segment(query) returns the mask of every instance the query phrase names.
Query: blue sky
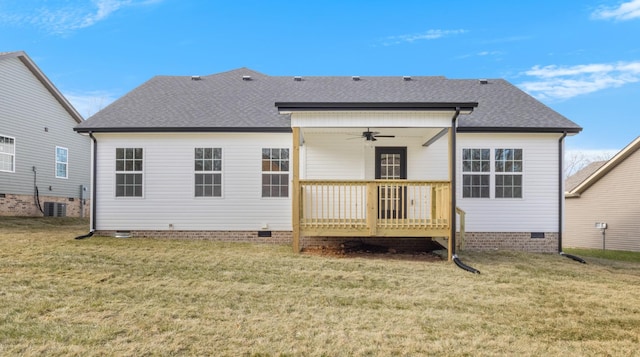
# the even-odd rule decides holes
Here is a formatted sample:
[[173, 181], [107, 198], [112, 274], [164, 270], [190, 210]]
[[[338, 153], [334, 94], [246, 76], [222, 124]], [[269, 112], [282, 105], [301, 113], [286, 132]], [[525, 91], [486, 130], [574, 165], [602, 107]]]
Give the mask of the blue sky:
[[640, 0], [522, 1], [489, 1], [362, 0], [288, 1], [86, 0], [0, 0], [0, 51], [24, 50], [86, 118], [155, 75], [206, 75], [246, 66], [269, 75], [441, 75], [451, 78], [504, 78], [585, 128], [581, 134], [567, 139], [567, 150], [598, 153], [621, 149], [640, 134], [640, 116], [634, 105], [640, 100]]

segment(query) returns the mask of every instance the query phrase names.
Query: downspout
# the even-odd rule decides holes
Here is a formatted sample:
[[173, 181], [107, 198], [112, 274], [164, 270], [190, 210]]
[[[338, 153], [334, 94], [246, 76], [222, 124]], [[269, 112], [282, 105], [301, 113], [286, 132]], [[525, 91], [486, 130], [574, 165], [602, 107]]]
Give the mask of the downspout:
[[451, 128], [452, 132], [451, 139], [451, 146], [450, 159], [451, 165], [450, 169], [451, 185], [451, 222], [450, 226], [451, 252], [452, 259], [457, 266], [462, 269], [475, 274], [480, 274], [480, 271], [463, 263], [455, 253], [456, 241], [456, 230], [457, 226], [456, 207], [457, 203], [456, 198], [456, 155], [457, 150], [456, 141], [457, 126], [456, 121], [460, 113], [460, 107], [457, 107], [451, 123]]
[[451, 189], [451, 193], [450, 232], [450, 236], [452, 241], [451, 256], [455, 256], [456, 236], [456, 224], [457, 226], [456, 217], [456, 150], [457, 152], [456, 143], [456, 123], [457, 119], [460, 114], [460, 107], [456, 107], [456, 110], [451, 122], [451, 128], [452, 132], [451, 139], [451, 146], [450, 159], [451, 165], [450, 169]]
[[563, 219], [563, 212], [564, 192], [563, 188], [564, 176], [564, 168], [563, 170], [564, 162], [564, 140], [567, 136], [567, 132], [565, 130], [560, 138], [558, 146], [558, 188], [559, 192], [558, 211], [558, 253], [562, 253], [562, 241]]
[[558, 173], [559, 177], [558, 183], [559, 191], [559, 200], [558, 207], [559, 211], [558, 218], [559, 216], [558, 227], [558, 253], [562, 256], [566, 257], [586, 265], [586, 261], [581, 258], [577, 256], [565, 253], [562, 250], [562, 240], [563, 218], [563, 211], [564, 193], [563, 186], [564, 178], [563, 180], [564, 172], [563, 168], [564, 164], [564, 140], [567, 136], [567, 132], [565, 130], [559, 140], [559, 169]]
[[91, 202], [90, 231], [86, 234], [74, 238], [77, 240], [84, 239], [93, 236], [96, 229], [96, 199], [97, 195], [96, 191], [97, 173], [97, 141], [92, 132], [89, 132], [89, 135], [93, 142], [92, 169], [92, 197]]

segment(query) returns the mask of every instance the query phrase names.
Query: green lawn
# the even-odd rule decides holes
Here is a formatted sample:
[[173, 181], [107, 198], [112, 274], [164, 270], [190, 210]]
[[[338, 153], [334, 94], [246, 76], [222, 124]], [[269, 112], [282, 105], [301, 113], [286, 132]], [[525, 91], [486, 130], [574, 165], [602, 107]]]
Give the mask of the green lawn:
[[294, 254], [288, 246], [218, 243], [214, 242], [98, 237], [75, 241], [73, 237], [87, 232], [86, 221], [0, 218], [0, 355], [95, 355], [340, 356], [435, 355], [588, 356], [637, 354], [640, 338], [640, 264], [600, 259], [585, 265], [555, 254], [531, 254], [502, 252], [460, 254], [461, 260], [483, 272], [479, 276], [459, 269], [453, 263], [387, 259], [324, 257]]
[[605, 259], [623, 261], [631, 262], [640, 263], [640, 252], [620, 251], [611, 250], [593, 249], [565, 248], [564, 252], [571, 254], [577, 255], [584, 259], [585, 258], [589, 257]]

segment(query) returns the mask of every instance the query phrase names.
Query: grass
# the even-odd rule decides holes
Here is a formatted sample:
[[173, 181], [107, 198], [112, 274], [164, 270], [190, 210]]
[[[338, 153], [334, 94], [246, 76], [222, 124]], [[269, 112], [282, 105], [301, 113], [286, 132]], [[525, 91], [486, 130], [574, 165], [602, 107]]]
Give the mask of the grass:
[[481, 275], [470, 274], [451, 263], [385, 259], [323, 257], [293, 254], [287, 246], [219, 243], [206, 241], [192, 241], [95, 237], [79, 241], [72, 238], [87, 232], [87, 223], [81, 220], [0, 218], [0, 355], [139, 355], [294, 356], [413, 356], [417, 355], [454, 356], [510, 355], [529, 356], [552, 355], [635, 355], [640, 341], [640, 264], [600, 259], [585, 265], [557, 255], [502, 252], [460, 254], [462, 261], [482, 271]]
[[564, 252], [580, 256], [583, 258], [588, 257], [604, 259], [631, 262], [640, 263], [640, 252], [622, 251], [611, 250], [593, 249], [567, 248]]

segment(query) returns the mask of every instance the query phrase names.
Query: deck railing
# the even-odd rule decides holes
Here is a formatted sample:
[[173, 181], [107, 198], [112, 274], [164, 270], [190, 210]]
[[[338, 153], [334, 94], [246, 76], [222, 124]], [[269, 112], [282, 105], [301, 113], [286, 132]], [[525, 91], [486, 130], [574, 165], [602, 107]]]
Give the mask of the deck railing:
[[443, 181], [375, 180], [371, 181], [300, 180], [300, 225], [301, 233], [307, 235], [366, 236], [448, 236], [450, 216], [450, 182]]

